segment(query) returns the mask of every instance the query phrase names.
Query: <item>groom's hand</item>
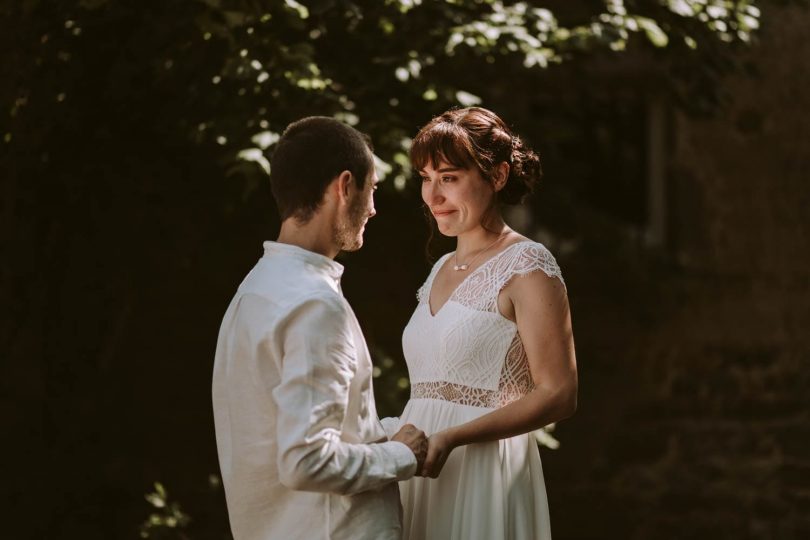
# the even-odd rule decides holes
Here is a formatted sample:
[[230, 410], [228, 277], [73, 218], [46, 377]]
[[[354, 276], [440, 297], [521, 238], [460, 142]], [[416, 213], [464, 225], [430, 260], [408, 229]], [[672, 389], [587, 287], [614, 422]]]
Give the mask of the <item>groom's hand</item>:
[[405, 424], [390, 440], [400, 442], [409, 447], [416, 457], [417, 463], [417, 474], [422, 470], [428, 447], [428, 442], [424, 432], [420, 430], [411, 424]]

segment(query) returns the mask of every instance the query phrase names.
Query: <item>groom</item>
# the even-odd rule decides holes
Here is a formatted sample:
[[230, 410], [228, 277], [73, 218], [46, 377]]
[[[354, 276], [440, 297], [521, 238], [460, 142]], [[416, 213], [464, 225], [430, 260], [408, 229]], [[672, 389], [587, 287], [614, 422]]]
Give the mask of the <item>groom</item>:
[[360, 327], [340, 288], [343, 266], [333, 260], [337, 253], [361, 248], [365, 223], [375, 214], [373, 196], [377, 181], [371, 151], [362, 134], [331, 118], [309, 116], [286, 127], [271, 160], [271, 188], [283, 221], [277, 242], [264, 243], [264, 254], [242, 283], [225, 314], [218, 337], [212, 387], [217, 445], [232, 532], [235, 540], [296, 539], [399, 539], [401, 534], [401, 506], [396, 482], [413, 476], [424, 460], [427, 444], [424, 433], [407, 424], [388, 441], [377, 415], [372, 390], [372, 364]]

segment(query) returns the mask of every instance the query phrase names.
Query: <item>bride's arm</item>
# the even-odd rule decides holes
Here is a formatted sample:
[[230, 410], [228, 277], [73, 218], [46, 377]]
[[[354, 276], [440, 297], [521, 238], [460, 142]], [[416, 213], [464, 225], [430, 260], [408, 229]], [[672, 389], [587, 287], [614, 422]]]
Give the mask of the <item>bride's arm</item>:
[[515, 320], [527, 357], [535, 388], [522, 398], [470, 422], [436, 433], [430, 437], [428, 455], [423, 466], [422, 475], [436, 478], [451, 451], [458, 446], [502, 439], [530, 432], [572, 415], [576, 411], [577, 389], [577, 373], [570, 313], [565, 287], [559, 279], [548, 276], [542, 272], [535, 272], [512, 280], [502, 293], [508, 308], [501, 311], [504, 315]]

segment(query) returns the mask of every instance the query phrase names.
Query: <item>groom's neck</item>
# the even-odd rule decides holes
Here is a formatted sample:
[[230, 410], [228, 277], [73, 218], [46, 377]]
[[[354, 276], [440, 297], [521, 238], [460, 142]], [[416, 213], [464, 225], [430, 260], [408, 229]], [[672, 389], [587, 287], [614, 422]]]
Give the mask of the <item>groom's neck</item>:
[[332, 259], [339, 253], [339, 247], [335, 245], [334, 234], [330, 223], [325, 220], [325, 216], [316, 213], [308, 222], [302, 223], [294, 218], [288, 218], [282, 222], [277, 242], [294, 245]]

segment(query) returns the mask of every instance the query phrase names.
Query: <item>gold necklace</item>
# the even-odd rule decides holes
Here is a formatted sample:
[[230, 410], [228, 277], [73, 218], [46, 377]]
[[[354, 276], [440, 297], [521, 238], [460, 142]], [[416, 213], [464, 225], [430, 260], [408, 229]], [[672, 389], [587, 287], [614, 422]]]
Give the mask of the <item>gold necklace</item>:
[[504, 238], [511, 231], [507, 230], [507, 231], [501, 233], [495, 241], [486, 247], [478, 251], [475, 256], [466, 263], [458, 264], [457, 252], [454, 252], [454, 263], [453, 270], [458, 271], [465, 271], [476, 261], [479, 256], [494, 246]]

